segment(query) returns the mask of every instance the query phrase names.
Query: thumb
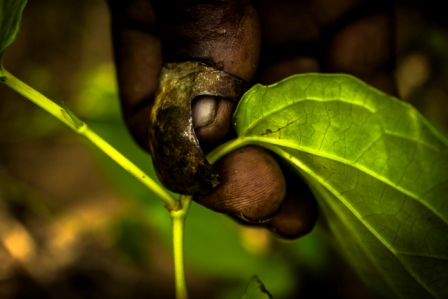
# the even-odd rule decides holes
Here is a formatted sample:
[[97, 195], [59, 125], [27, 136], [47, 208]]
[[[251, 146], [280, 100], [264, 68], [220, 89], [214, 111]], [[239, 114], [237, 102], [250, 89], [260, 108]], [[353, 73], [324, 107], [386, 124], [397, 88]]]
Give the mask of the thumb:
[[[223, 97], [235, 100], [241, 96], [243, 87], [242, 79], [247, 82], [251, 80], [257, 67], [260, 41], [258, 19], [255, 9], [250, 5], [250, 1], [234, 1], [204, 3], [200, 1], [153, 1], [158, 30], [161, 40], [164, 65], [159, 76], [159, 84], [154, 105], [151, 113], [150, 130], [150, 149], [157, 174], [164, 185], [173, 191], [186, 194], [197, 194], [209, 191], [218, 183], [217, 174], [207, 162], [198, 144], [212, 146], [216, 141], [221, 139], [229, 132], [231, 117], [236, 103], [217, 97]], [[194, 102], [192, 112], [190, 102], [195, 96], [210, 95]], [[197, 128], [193, 131], [193, 123]]]

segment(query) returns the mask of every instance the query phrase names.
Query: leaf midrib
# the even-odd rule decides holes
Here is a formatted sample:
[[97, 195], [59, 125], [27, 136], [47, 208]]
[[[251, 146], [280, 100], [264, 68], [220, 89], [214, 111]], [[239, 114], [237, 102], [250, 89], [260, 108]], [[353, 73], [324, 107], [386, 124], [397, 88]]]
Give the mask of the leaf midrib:
[[354, 164], [350, 161], [342, 159], [336, 156], [326, 154], [321, 152], [317, 153], [304, 147], [297, 147], [291, 146], [291, 142], [282, 142], [278, 139], [267, 139], [247, 137], [243, 139], [252, 143], [258, 143], [260, 144], [267, 143], [280, 146], [289, 148], [325, 158], [331, 160], [349, 165], [384, 183], [408, 196], [409, 197], [415, 200], [424, 206], [435, 215], [441, 219], [444, 223], [448, 225], [448, 219], [445, 219], [442, 214], [438, 212], [438, 210], [431, 206], [425, 201], [421, 200], [418, 195], [397, 185], [388, 179], [384, 177], [380, 176], [376, 173], [363, 166], [358, 164]]
[[[326, 181], [321, 180], [319, 176], [315, 176], [313, 171], [307, 167], [304, 163], [301, 163], [300, 159], [294, 157], [293, 159], [299, 161], [300, 165], [294, 162], [290, 159], [296, 166], [304, 171], [318, 183], [328, 190], [331, 193], [359, 220], [381, 243], [385, 247], [396, 257], [401, 253], [393, 248], [370, 224], [365, 221], [363, 217], [353, 208], [351, 204], [346, 201], [332, 186], [328, 185]], [[431, 290], [428, 289], [426, 285], [422, 282], [415, 276], [413, 271], [410, 271], [408, 267], [399, 259], [397, 259], [400, 263], [412, 277], [415, 280], [430, 294], [435, 297], [436, 297]], [[282, 152], [288, 155], [290, 154], [279, 148], [275, 151]], [[341, 221], [343, 221], [344, 217], [340, 217]], [[390, 287], [394, 290], [396, 289], [393, 286]], [[378, 269], [380, 273], [384, 272]], [[363, 250], [368, 257], [369, 255]], [[386, 278], [385, 281], [389, 281]]]

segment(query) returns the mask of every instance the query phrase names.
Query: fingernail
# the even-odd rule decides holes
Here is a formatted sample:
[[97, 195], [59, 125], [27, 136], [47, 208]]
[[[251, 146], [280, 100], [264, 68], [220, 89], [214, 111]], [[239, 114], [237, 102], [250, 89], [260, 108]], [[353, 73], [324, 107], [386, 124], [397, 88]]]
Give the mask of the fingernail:
[[192, 107], [192, 113], [193, 125], [195, 129], [201, 127], [209, 125], [214, 121], [217, 108], [218, 104], [216, 97], [210, 96], [202, 96], [193, 100]]

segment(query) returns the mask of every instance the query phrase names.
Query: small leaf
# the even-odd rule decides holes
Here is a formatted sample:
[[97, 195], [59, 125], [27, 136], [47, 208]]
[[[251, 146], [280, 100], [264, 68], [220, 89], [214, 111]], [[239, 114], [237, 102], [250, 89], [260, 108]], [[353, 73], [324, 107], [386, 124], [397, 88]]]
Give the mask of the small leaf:
[[67, 113], [73, 121], [77, 129], [83, 126], [84, 124], [68, 107], [65, 103], [66, 102], [62, 102], [61, 105], [62, 107]]
[[305, 74], [293, 76], [270, 86], [256, 85], [243, 96], [234, 115], [235, 128], [239, 137], [245, 142], [265, 147], [289, 161], [311, 188], [342, 253], [372, 291], [386, 298], [448, 298], [448, 141], [430, 125], [416, 109], [404, 102], [389, 96], [348, 75]]
[[241, 299], [272, 299], [272, 297], [268, 291], [265, 288], [263, 284], [256, 275], [250, 280], [246, 289], [246, 292]]
[[0, 59], [1, 59], [3, 52], [7, 46], [9, 46], [15, 39], [19, 30], [22, 12], [28, 0], [0, 0]]

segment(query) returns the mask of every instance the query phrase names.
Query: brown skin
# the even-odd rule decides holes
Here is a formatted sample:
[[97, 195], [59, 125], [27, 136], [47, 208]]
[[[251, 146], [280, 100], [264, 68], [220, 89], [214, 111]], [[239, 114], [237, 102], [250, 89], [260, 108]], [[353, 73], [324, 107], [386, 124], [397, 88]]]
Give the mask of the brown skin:
[[[397, 95], [392, 72], [394, 64], [394, 32], [393, 5], [386, 1], [348, 0], [335, 1], [331, 0], [296, 1], [290, 0], [258, 0], [254, 6], [250, 1], [235, 0], [221, 1], [152, 1], [152, 6], [149, 0], [108, 0], [112, 15], [112, 28], [120, 94], [124, 118], [133, 136], [143, 148], [148, 149], [148, 135], [149, 117], [156, 88], [157, 76], [163, 62], [200, 61], [245, 80], [251, 85], [257, 83], [270, 84], [293, 74], [308, 72], [340, 72], [349, 73], [390, 94]], [[288, 238], [295, 238], [310, 231], [316, 221], [317, 205], [312, 195], [295, 187], [294, 175], [288, 172], [285, 179], [279, 166], [268, 151], [255, 147], [247, 147], [229, 155], [220, 160], [216, 167], [223, 183], [208, 195], [196, 197], [196, 201], [216, 211], [235, 214], [242, 218], [257, 222], [278, 214], [264, 225], [281, 236]], [[203, 149], [208, 150], [234, 136], [229, 126], [235, 105], [226, 99], [217, 98], [212, 106], [216, 108], [213, 118], [195, 131]], [[193, 108], [200, 106], [193, 102]]]

